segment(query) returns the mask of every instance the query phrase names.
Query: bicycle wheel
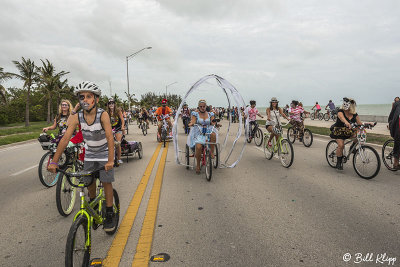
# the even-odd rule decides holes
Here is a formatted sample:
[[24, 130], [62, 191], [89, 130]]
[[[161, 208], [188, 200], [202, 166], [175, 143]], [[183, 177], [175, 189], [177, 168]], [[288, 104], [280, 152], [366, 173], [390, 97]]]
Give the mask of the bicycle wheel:
[[324, 116], [322, 113], [319, 113], [318, 115], [318, 119], [321, 120], [323, 120]]
[[138, 144], [138, 155], [139, 159], [142, 159], [143, 155], [143, 151], [142, 144], [140, 141]]
[[382, 159], [384, 164], [389, 170], [393, 171], [397, 171], [397, 170], [393, 168], [394, 160], [393, 156], [394, 140], [387, 140], [384, 144], [382, 148]]
[[40, 182], [46, 187], [51, 187], [55, 185], [57, 181], [57, 175], [56, 173], [52, 173], [47, 170], [47, 168], [51, 161], [53, 156], [53, 154], [51, 151], [47, 151], [42, 157], [39, 163], [38, 171], [39, 177]]
[[268, 146], [268, 141], [270, 136], [269, 133], [265, 133], [264, 138], [263, 147], [264, 145], [264, 153], [265, 157], [269, 160], [272, 159], [272, 158], [274, 154], [273, 150], [273, 146]]
[[361, 177], [365, 179], [371, 179], [375, 177], [379, 172], [381, 163], [380, 158], [376, 150], [370, 146], [362, 145], [361, 150], [356, 152], [356, 153], [353, 157], [353, 166], [357, 174]]
[[79, 216], [73, 223], [68, 234], [66, 246], [65, 257], [65, 266], [69, 267], [78, 266], [88, 266], [90, 258], [91, 245], [89, 239], [89, 246], [86, 246], [86, 241], [89, 235], [88, 230], [88, 223], [87, 218], [83, 216]]
[[256, 128], [258, 129], [255, 132], [254, 137], [254, 141], [256, 145], [257, 146], [261, 146], [263, 142], [263, 133], [261, 129], [260, 128]]
[[282, 139], [281, 142], [281, 146], [282, 147], [278, 148], [278, 153], [281, 163], [285, 168], [289, 168], [292, 164], [294, 159], [294, 152], [292, 144], [286, 139]]
[[[76, 196], [76, 188], [70, 185], [68, 181], [66, 176], [60, 172], [56, 174], [59, 176], [58, 179], [56, 189], [56, 202], [58, 211], [62, 216], [66, 217], [72, 213], [75, 204]], [[76, 168], [70, 168], [65, 171], [69, 172], [74, 172]], [[70, 177], [71, 180], [75, 185], [76, 181], [75, 183], [76, 178], [74, 177]]]
[[337, 117], [337, 115], [335, 114], [331, 116], [332, 120], [335, 121], [336, 121]]
[[[107, 235], [112, 235], [117, 231], [118, 227], [119, 220], [120, 214], [120, 203], [118, 194], [116, 190], [114, 188], [113, 191], [113, 209], [115, 216], [116, 226], [114, 230], [105, 233], [109, 234]], [[103, 204], [104, 210], [106, 206], [104, 202]], [[105, 214], [105, 212], [102, 213], [104, 214], [103, 217]]]
[[315, 114], [313, 113], [310, 114], [310, 119], [313, 120], [315, 119]]
[[327, 113], [326, 112], [323, 116], [323, 119], [326, 121], [328, 121], [330, 118], [329, 114]]
[[190, 161], [190, 153], [189, 155], [190, 151], [189, 147], [186, 143], [185, 151], [186, 163], [186, 169], [187, 169], [191, 168], [189, 167]]
[[164, 148], [165, 146], [166, 148], [166, 132], [163, 128], [162, 133], [161, 139], [163, 143]]
[[337, 158], [336, 154], [336, 150], [338, 146], [336, 140], [332, 140], [327, 144], [326, 149], [326, 158], [329, 165], [330, 166], [333, 168], [336, 168]]
[[207, 149], [206, 153], [205, 158], [206, 156], [205, 169], [205, 173], [207, 181], [210, 181], [212, 177], [212, 167], [213, 169], [211, 155], [209, 151]]
[[219, 146], [215, 145], [215, 149], [214, 154], [215, 158], [213, 160], [213, 165], [215, 169], [218, 168], [219, 162], [219, 154], [218, 147]]
[[312, 132], [308, 129], [304, 129], [303, 137], [302, 141], [305, 147], [310, 147], [312, 145], [313, 141], [313, 136]]
[[294, 128], [293, 127], [289, 127], [287, 131], [287, 140], [291, 143], [293, 144], [294, 143], [296, 139], [296, 135], [294, 131]]
[[146, 136], [147, 132], [147, 127], [145, 124], [143, 127], [143, 123], [141, 127], [143, 135]]

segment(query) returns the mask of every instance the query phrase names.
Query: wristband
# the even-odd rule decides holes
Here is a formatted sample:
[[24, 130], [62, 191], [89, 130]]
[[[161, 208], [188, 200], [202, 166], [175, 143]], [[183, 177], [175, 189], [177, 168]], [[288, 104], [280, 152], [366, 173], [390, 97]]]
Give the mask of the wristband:
[[73, 109], [71, 112], [72, 115], [75, 115], [76, 113]]
[[53, 164], [59, 166], [58, 163], [54, 162], [50, 162], [50, 164]]

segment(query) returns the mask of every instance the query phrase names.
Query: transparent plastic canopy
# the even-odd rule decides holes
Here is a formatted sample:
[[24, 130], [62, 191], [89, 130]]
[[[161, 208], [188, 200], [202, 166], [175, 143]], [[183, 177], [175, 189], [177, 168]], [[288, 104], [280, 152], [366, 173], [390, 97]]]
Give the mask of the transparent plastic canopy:
[[[172, 130], [175, 153], [175, 157], [177, 164], [186, 165], [183, 159], [186, 150], [179, 147], [179, 138], [182, 137], [186, 138], [186, 136], [178, 133], [181, 127], [178, 127], [180, 115], [181, 115], [183, 105], [191, 95], [200, 90], [200, 87], [205, 84], [211, 85], [209, 84], [217, 83], [212, 90], [222, 90], [223, 94], [221, 94], [226, 96], [228, 112], [229, 112], [233, 106], [238, 108], [238, 114], [239, 122], [233, 127], [231, 114], [229, 117], [227, 129], [224, 129], [223, 134], [220, 133], [219, 137], [216, 139], [223, 143], [219, 144], [220, 168], [230, 168], [234, 167], [239, 163], [244, 151], [246, 143], [246, 138], [245, 133], [248, 133], [248, 124], [244, 128], [242, 114], [241, 110], [245, 108], [245, 103], [242, 97], [238, 91], [233, 85], [223, 78], [214, 74], [210, 74], [205, 76], [196, 82], [188, 91], [184, 97], [175, 116], [174, 121], [173, 130]], [[204, 95], [204, 99], [210, 99], [214, 97], [210, 92], [210, 95]]]

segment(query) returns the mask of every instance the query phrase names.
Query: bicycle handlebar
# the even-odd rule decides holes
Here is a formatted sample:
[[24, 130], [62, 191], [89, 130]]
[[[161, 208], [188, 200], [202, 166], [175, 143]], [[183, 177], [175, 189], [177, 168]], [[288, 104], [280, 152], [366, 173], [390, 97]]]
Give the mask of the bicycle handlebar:
[[79, 179], [83, 177], [86, 178], [90, 178], [90, 183], [84, 183], [86, 188], [87, 187], [90, 186], [94, 181], [94, 174], [102, 170], [106, 170], [104, 166], [96, 170], [92, 171], [71, 172], [66, 172], [65, 170], [57, 168], [56, 171], [61, 173], [65, 175], [69, 184], [74, 187], [79, 187], [79, 184], [75, 184], [71, 181], [71, 177], [75, 177]]
[[358, 128], [361, 129], [371, 129], [377, 125], [377, 122], [372, 123], [374, 124], [365, 124], [359, 125], [356, 123], [352, 123], [351, 126], [352, 129]]

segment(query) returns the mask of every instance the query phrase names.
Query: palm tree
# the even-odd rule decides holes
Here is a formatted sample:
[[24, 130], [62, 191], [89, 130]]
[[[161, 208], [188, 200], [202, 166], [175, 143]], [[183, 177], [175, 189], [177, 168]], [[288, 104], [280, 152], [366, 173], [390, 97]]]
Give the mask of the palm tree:
[[12, 74], [7, 72], [4, 72], [4, 68], [0, 67], [0, 94], [2, 98], [3, 98], [5, 103], [7, 103], [6, 90], [2, 85], [2, 83], [12, 78]]
[[30, 90], [32, 86], [37, 80], [37, 74], [34, 62], [29, 59], [26, 60], [23, 56], [21, 62], [15, 61], [13, 61], [13, 62], [17, 68], [20, 73], [19, 74], [15, 74], [13, 73], [12, 75], [19, 79], [23, 81], [24, 83], [23, 87], [27, 89], [26, 107], [25, 114], [25, 127], [29, 126], [29, 114], [30, 94]]
[[52, 63], [51, 63], [46, 58], [46, 61], [41, 60], [43, 65], [40, 67], [36, 67], [38, 73], [39, 79], [40, 89], [44, 92], [44, 97], [47, 101], [47, 106], [48, 110], [47, 115], [47, 122], [50, 123], [51, 119], [52, 112], [51, 106], [53, 97], [57, 95], [60, 90], [60, 86], [65, 86], [62, 84], [60, 84], [60, 78], [64, 75], [68, 74], [69, 72], [62, 71], [58, 73], [56, 73], [55, 69]]

